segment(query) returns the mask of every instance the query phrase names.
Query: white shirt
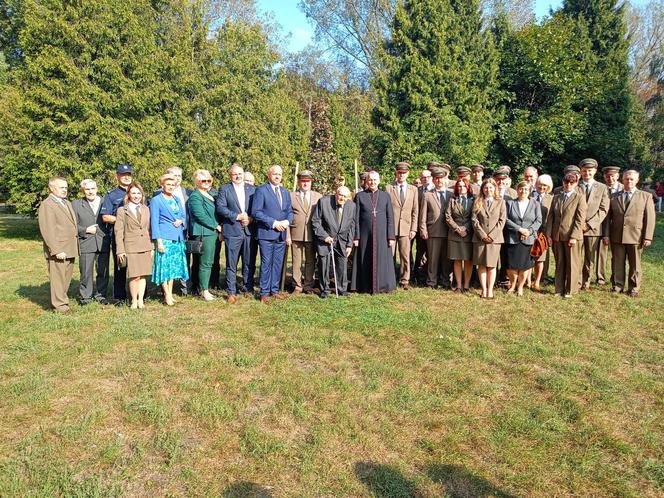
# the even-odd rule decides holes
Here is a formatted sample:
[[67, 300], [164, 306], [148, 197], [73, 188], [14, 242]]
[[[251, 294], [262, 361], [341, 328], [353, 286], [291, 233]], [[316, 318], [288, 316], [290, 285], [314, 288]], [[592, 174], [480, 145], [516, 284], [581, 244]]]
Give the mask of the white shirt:
[[240, 209], [240, 213], [245, 213], [245, 195], [244, 182], [242, 182], [242, 183], [238, 185], [234, 183], [232, 183], [233, 187], [238, 199]]
[[101, 202], [101, 198], [97, 195], [93, 201], [86, 200], [95, 215], [98, 214]]
[[517, 202], [520, 215], [522, 219], [524, 215], [529, 203], [529, 200], [518, 200]]
[[180, 186], [175, 188], [173, 192], [173, 196], [178, 197], [180, 200], [183, 207], [185, 206], [184, 189]]

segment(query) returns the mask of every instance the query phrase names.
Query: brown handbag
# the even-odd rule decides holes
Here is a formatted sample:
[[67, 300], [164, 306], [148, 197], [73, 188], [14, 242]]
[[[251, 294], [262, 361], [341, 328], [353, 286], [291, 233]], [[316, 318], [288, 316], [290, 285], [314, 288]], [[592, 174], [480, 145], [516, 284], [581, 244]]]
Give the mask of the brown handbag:
[[545, 234], [541, 232], [539, 232], [536, 237], [531, 249], [530, 253], [533, 258], [538, 258], [545, 253], [549, 246], [547, 238]]

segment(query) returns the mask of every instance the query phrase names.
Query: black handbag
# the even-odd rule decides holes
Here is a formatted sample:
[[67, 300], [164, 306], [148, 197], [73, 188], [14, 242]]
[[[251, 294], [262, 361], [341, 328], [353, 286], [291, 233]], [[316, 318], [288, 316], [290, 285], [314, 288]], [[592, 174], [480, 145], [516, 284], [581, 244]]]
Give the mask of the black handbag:
[[203, 252], [203, 243], [202, 236], [198, 237], [200, 238], [186, 240], [186, 253], [194, 255], [201, 255]]

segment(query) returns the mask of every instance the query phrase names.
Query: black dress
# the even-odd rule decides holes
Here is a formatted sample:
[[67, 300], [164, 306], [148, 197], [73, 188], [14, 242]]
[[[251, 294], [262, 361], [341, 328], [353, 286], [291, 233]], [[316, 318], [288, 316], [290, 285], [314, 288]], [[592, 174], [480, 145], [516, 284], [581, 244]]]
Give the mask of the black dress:
[[382, 191], [371, 192], [365, 191], [358, 193], [355, 198], [355, 240], [359, 240], [359, 244], [355, 251], [353, 263], [351, 289], [359, 292], [376, 293], [393, 291], [396, 287], [395, 267], [389, 240], [395, 240], [395, 235], [392, 205], [388, 194]]

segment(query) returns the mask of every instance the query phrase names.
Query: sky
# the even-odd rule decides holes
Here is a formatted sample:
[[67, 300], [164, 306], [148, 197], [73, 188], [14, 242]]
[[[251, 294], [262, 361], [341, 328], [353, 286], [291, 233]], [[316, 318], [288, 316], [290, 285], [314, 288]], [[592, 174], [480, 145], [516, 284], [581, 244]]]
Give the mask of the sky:
[[[310, 24], [306, 17], [298, 8], [299, 0], [257, 0], [257, 5], [260, 11], [267, 13], [272, 13], [275, 19], [281, 26], [285, 35], [289, 34], [289, 51], [294, 52], [301, 50], [309, 43], [313, 41], [314, 31], [314, 27]], [[557, 8], [562, 2], [562, 0], [535, 0], [535, 12], [538, 19], [549, 13], [550, 8]]]

